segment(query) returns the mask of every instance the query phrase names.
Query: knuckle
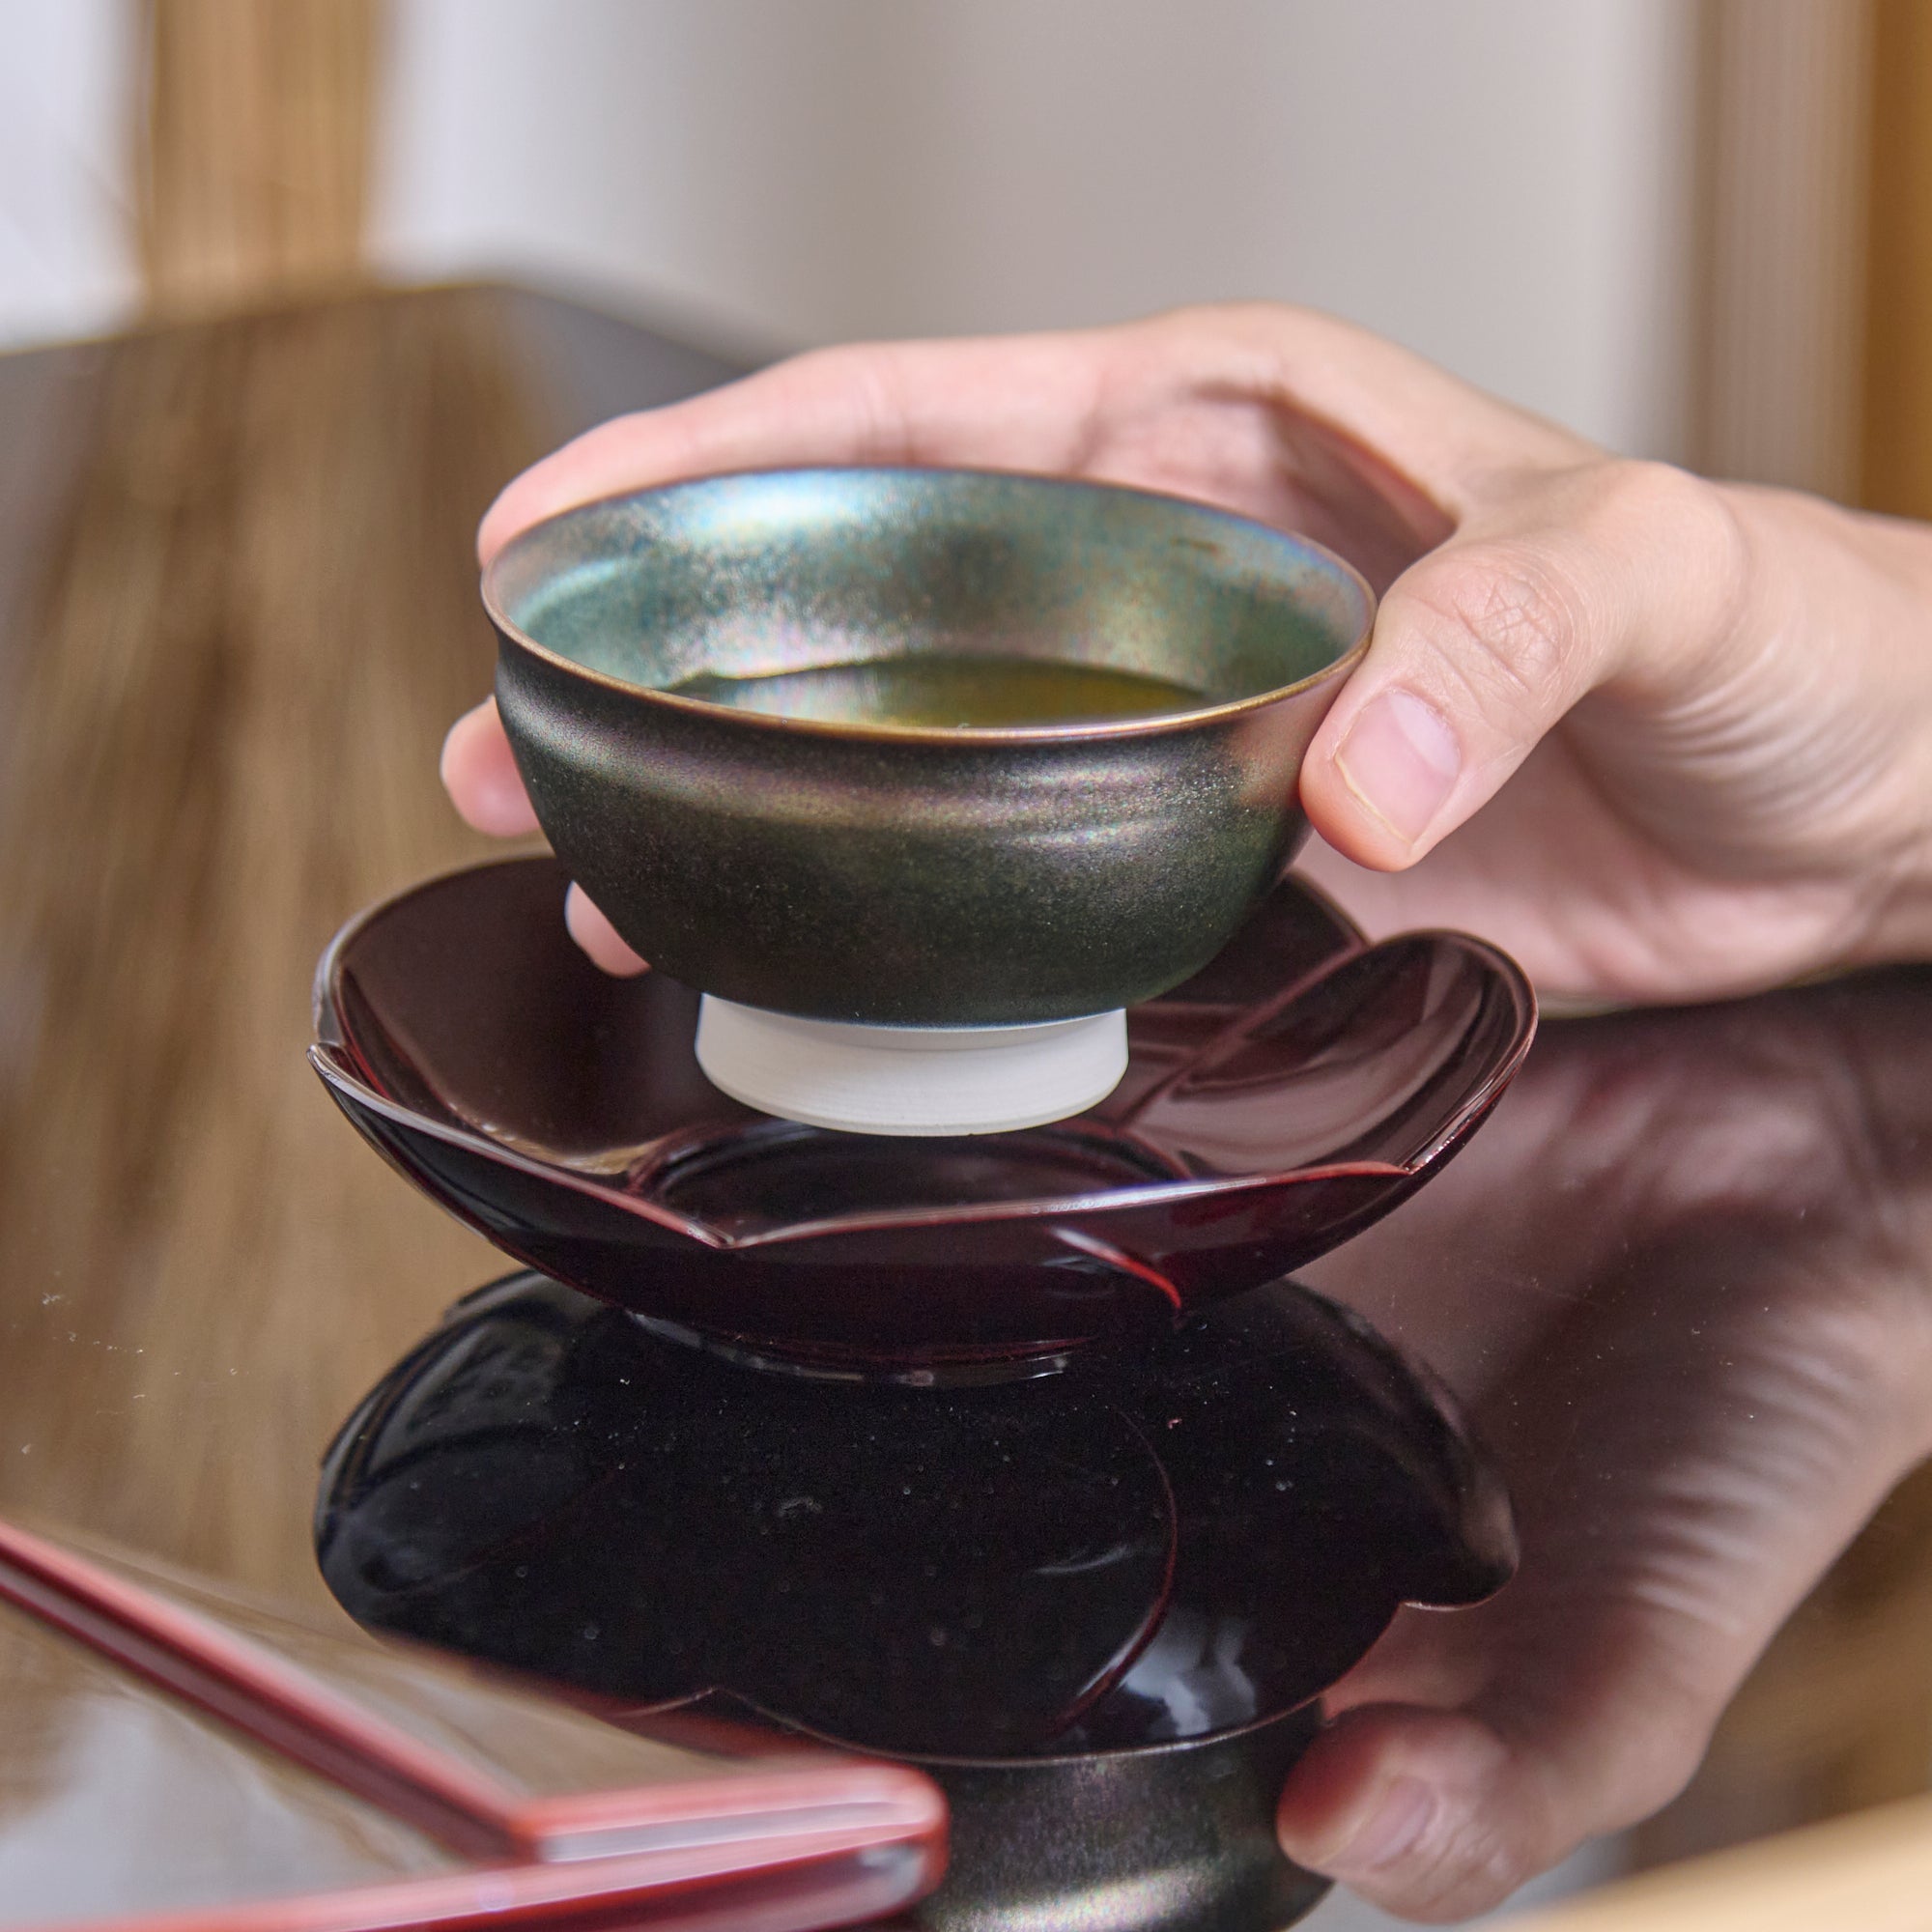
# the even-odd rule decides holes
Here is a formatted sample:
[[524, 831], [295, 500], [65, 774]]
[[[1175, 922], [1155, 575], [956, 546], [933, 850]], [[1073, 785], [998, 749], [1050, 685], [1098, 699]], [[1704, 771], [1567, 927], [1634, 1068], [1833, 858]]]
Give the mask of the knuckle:
[[901, 345], [891, 343], [838, 344], [803, 353], [788, 365], [804, 393], [831, 399], [848, 429], [849, 445], [863, 461], [906, 462], [915, 456]]
[[[1679, 565], [1673, 576], [1686, 594], [1681, 619], [1706, 632], [1715, 632], [1742, 599], [1749, 566], [1749, 539], [1733, 496], [1722, 487], [1673, 465], [1654, 461], [1619, 460], [1605, 465], [1601, 497], [1589, 530], [1601, 549], [1626, 558], [1648, 555], [1672, 559]], [[1694, 608], [1701, 600], [1709, 605], [1703, 611]]]
[[1266, 300], [1238, 298], [1219, 301], [1192, 301], [1162, 310], [1125, 327], [1191, 336], [1206, 333], [1233, 333], [1276, 325], [1299, 312], [1285, 304]]
[[1633, 1828], [1681, 1796], [1703, 1762], [1720, 1706], [1714, 1704], [1704, 1674], [1693, 1662], [1660, 1655], [1646, 1642], [1623, 1651], [1619, 1676], [1648, 1674], [1645, 1689], [1623, 1704], [1613, 1721], [1588, 1723], [1565, 1736], [1550, 1735], [1551, 1711], [1522, 1711], [1503, 1728], [1515, 1732], [1520, 1773], [1515, 1790], [1514, 1835], [1524, 1865], [1517, 1883], [1562, 1861], [1587, 1836]]
[[[1717, 639], [1728, 634], [1748, 585], [1749, 537], [1729, 493], [1668, 463], [1606, 457], [1545, 480], [1531, 527], [1473, 538], [1432, 556], [1407, 587], [1434, 637], [1443, 673], [1463, 684], [1480, 716], [1518, 719], [1524, 713], [1551, 720], [1605, 677], [1641, 671], [1649, 653], [1687, 634]], [[1670, 625], [1630, 627], [1630, 612], [1644, 606], [1646, 581], [1662, 572], [1673, 587]]]
[[1387, 1889], [1405, 1915], [1434, 1921], [1460, 1920], [1494, 1909], [1540, 1870], [1544, 1861], [1532, 1858], [1513, 1833], [1495, 1821], [1465, 1813], [1440, 1833], [1416, 1848], [1404, 1871], [1391, 1874]]
[[1484, 710], [1543, 708], [1552, 692], [1567, 692], [1575, 681], [1586, 631], [1580, 595], [1552, 555], [1540, 546], [1496, 539], [1443, 556], [1415, 593], [1445, 646], [1449, 666]]
[[1640, 533], [1702, 523], [1721, 499], [1714, 485], [1673, 465], [1654, 460], [1617, 458], [1597, 466], [1596, 486], [1600, 514], [1619, 533]]
[[1735, 553], [1742, 545], [1742, 529], [1730, 497], [1720, 487], [1679, 468], [1660, 462], [1625, 460], [1612, 465], [1606, 498], [1614, 526], [1608, 537], [1623, 544], [1661, 544], [1676, 548], [1691, 547], [1699, 556], [1721, 556]]
[[1689, 1686], [1677, 1699], [1658, 1699], [1648, 1723], [1634, 1728], [1620, 1752], [1612, 1753], [1605, 1767], [1605, 1789], [1599, 1808], [1606, 1829], [1622, 1829], [1646, 1820], [1680, 1796], [1695, 1775], [1707, 1751], [1717, 1713]]

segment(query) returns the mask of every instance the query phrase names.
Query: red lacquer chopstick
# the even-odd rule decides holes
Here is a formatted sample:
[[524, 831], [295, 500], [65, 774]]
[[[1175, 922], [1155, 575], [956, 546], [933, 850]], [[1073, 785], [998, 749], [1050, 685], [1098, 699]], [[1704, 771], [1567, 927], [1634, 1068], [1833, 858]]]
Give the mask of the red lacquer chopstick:
[[119, 1665], [430, 1835], [480, 1869], [299, 1897], [89, 1924], [92, 1932], [440, 1932], [471, 1926], [565, 1927], [645, 1922], [668, 1914], [680, 1924], [728, 1923], [732, 1932], [803, 1932], [895, 1911], [931, 1888], [944, 1865], [945, 1801], [927, 1778], [903, 1767], [830, 1757], [807, 1767], [548, 1797], [527, 1797], [394, 1724], [260, 1645], [37, 1534], [0, 1520], [0, 1596]]

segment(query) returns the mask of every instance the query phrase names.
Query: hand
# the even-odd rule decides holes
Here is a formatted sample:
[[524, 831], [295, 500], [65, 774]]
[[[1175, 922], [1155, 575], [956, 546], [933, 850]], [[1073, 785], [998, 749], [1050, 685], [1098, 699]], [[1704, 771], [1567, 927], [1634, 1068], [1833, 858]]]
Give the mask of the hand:
[[1468, 1612], [1407, 1611], [1328, 1701], [1334, 1720], [1291, 1776], [1279, 1818], [1289, 1853], [1406, 1916], [1452, 1919], [1486, 1909], [1589, 1836], [1630, 1825], [1672, 1798], [1700, 1762], [1714, 1723], [1764, 1645], [1895, 1482], [1932, 1446], [1932, 985], [1899, 980], [1811, 988], [1692, 1012], [1632, 1014], [1548, 1026], [1516, 1086], [1459, 1162], [1402, 1210], [1305, 1273], [1443, 1371], [1501, 1461], [1517, 1503], [1523, 1551], [1520, 1576], [1491, 1603]]
[[[816, 463], [919, 463], [1077, 474], [1187, 495], [1313, 535], [1355, 561], [1384, 594], [1371, 652], [1341, 693], [1305, 763], [1300, 794], [1318, 836], [1303, 864], [1376, 934], [1427, 923], [1473, 927], [1515, 952], [1546, 993], [1643, 1000], [1703, 997], [1771, 984], [1805, 972], [1932, 951], [1932, 534], [1786, 493], [1714, 486], [1665, 467], [1616, 460], [1343, 323], [1290, 309], [1258, 305], [1185, 311], [1113, 329], [1009, 339], [857, 347], [813, 353], [688, 402], [606, 423], [517, 478], [484, 519], [484, 557], [533, 520], [594, 497], [709, 471]], [[523, 834], [535, 826], [493, 706], [486, 703], [451, 730], [442, 770], [459, 810], [482, 830]], [[569, 912], [579, 942], [613, 971], [641, 964], [580, 895]]]

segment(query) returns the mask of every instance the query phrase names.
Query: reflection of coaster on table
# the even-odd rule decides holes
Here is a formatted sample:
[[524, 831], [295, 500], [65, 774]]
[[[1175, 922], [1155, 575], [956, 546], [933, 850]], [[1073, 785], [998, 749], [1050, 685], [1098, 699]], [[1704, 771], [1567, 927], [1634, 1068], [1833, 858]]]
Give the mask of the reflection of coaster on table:
[[366, 1398], [327, 1457], [316, 1529], [324, 1578], [358, 1621], [568, 1684], [660, 1729], [676, 1713], [908, 1759], [939, 1779], [952, 1806], [953, 1870], [919, 1920], [937, 1928], [1050, 1922], [1063, 1910], [1098, 1927], [1278, 1927], [1322, 1889], [1279, 1856], [1271, 1822], [1282, 1780], [1320, 1725], [1319, 1697], [1371, 1647], [1402, 1602], [1466, 1605], [1498, 1588], [1514, 1567], [1514, 1537], [1501, 1486], [1421, 1378], [1358, 1321], [1291, 1283], [1208, 1309], [1178, 1335], [1084, 1352], [1057, 1377], [956, 1389], [846, 1385], [753, 1374], [652, 1337], [623, 1316], [542, 1278], [521, 1273], [469, 1297]]

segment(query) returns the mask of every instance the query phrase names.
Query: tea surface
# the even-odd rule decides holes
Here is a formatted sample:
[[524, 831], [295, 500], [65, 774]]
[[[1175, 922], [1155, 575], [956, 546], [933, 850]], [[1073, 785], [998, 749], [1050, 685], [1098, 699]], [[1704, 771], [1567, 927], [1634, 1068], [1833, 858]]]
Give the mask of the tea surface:
[[1109, 722], [1198, 708], [1208, 701], [1200, 692], [1175, 682], [1104, 666], [1015, 656], [930, 654], [739, 676], [703, 672], [666, 688], [672, 694], [743, 710], [826, 722], [980, 728]]

